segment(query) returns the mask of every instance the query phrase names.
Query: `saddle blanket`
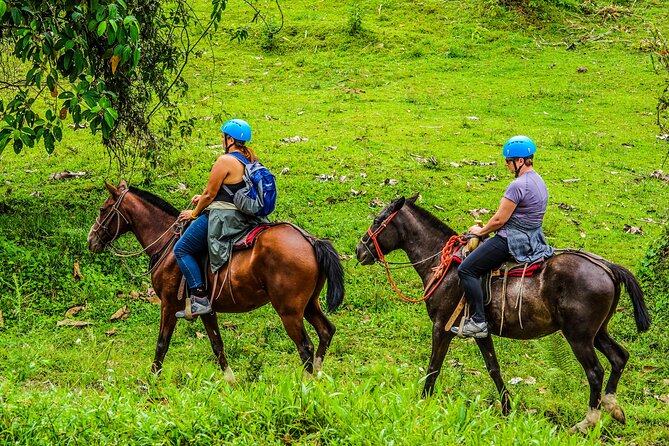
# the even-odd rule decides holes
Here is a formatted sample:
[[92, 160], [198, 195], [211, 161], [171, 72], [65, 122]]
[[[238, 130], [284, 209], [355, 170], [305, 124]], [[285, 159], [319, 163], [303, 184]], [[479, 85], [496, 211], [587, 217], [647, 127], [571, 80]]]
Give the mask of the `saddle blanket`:
[[251, 248], [253, 245], [257, 236], [262, 232], [267, 229], [271, 227], [271, 225], [261, 225], [253, 228], [244, 236], [234, 244], [233, 249], [235, 250], [239, 250]]
[[[525, 268], [524, 277], [531, 277], [538, 270], [543, 266], [543, 259], [528, 265], [526, 269], [524, 264], [517, 264], [508, 270], [507, 277], [523, 277], [523, 272]], [[491, 271], [491, 276], [495, 277], [499, 276], [503, 276], [504, 269], [500, 269]], [[454, 255], [452, 260], [458, 263], [462, 263], [462, 258], [457, 255]]]

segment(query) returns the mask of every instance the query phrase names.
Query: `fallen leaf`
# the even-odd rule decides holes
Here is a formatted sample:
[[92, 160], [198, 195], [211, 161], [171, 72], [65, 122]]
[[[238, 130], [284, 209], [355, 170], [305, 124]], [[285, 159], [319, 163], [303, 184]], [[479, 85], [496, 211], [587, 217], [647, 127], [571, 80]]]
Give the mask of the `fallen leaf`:
[[523, 378], [519, 377], [514, 377], [509, 380], [508, 383], [512, 385], [515, 385], [519, 383], [523, 382]]
[[54, 86], [50, 93], [53, 98], [57, 97], [58, 95], [58, 87], [59, 86], [55, 85]]
[[208, 336], [204, 333], [197, 331], [196, 332], [196, 337], [199, 339], [203, 339], [207, 337]]
[[81, 311], [84, 307], [83, 305], [76, 305], [78, 306], [73, 306], [68, 309], [65, 314], [66, 319], [67, 318], [71, 318], [73, 317]]
[[579, 232], [580, 232], [580, 236], [583, 238], [586, 238], [586, 232], [584, 230], [580, 229]]
[[220, 324], [223, 326], [223, 327], [228, 329], [236, 327], [238, 324], [231, 321], [225, 321]]
[[124, 320], [128, 318], [130, 315], [130, 311], [129, 306], [125, 305], [118, 310], [110, 317], [110, 321], [120, 320]]
[[588, 71], [587, 67], [583, 66], [581, 66], [577, 68], [577, 72], [580, 73], [586, 73]]
[[446, 210], [442, 207], [437, 205], [433, 205], [433, 207], [441, 211], [442, 211]]
[[476, 121], [480, 120], [480, 118], [476, 116], [466, 116], [466, 119]]
[[453, 167], [457, 168], [461, 167], [460, 164], [459, 164], [456, 162], [450, 162], [449, 164]]
[[661, 367], [655, 366], [645, 365], [642, 367], [642, 371], [645, 373], [651, 373], [661, 369]]
[[481, 372], [479, 370], [475, 370], [471, 369], [473, 370], [466, 370], [463, 372], [477, 376], [481, 375]]
[[332, 175], [325, 174], [321, 174], [317, 176], [314, 178], [318, 181], [323, 182], [328, 181], [334, 179], [334, 176]]
[[355, 196], [367, 194], [365, 190], [360, 190], [360, 191], [353, 189], [352, 188], [349, 192], [350, 194]]
[[66, 106], [62, 107], [59, 113], [59, 119], [61, 120], [65, 120], [67, 116], [68, 112], [68, 108], [69, 107]]
[[368, 204], [372, 207], [382, 207], [384, 206], [384, 202], [378, 197], [376, 197]]
[[308, 138], [304, 138], [296, 135], [296, 136], [284, 138], [283, 138], [279, 141], [286, 143], [293, 143], [304, 142], [308, 141]]
[[339, 254], [340, 261], [341, 260], [349, 260], [354, 258], [354, 255], [350, 254], [350, 255], [343, 254]]
[[0, 328], [4, 327], [4, 320], [3, 315], [1, 309], [0, 311]]
[[49, 178], [55, 180], [62, 180], [74, 178], [78, 178], [82, 177], [86, 175], [86, 172], [74, 172], [66, 170], [64, 171], [59, 173], [55, 173], [50, 175]]
[[161, 301], [159, 297], [157, 295], [153, 294], [154, 295], [148, 295], [146, 300], [150, 303], [158, 305], [161, 305]]
[[643, 235], [643, 231], [641, 227], [632, 226], [625, 224], [623, 227], [625, 233]]
[[574, 178], [570, 179], [565, 179], [561, 181], [564, 183], [574, 183], [580, 181], [580, 179], [578, 178]]
[[281, 170], [280, 175], [285, 175], [289, 173], [290, 169], [287, 167], [286, 167]]
[[63, 326], [68, 326], [77, 327], [79, 328], [94, 325], [92, 322], [81, 321], [70, 319], [66, 319], [64, 320], [56, 322], [58, 327]]
[[491, 212], [492, 211], [484, 208], [477, 208], [479, 209], [474, 209], [467, 211], [475, 218], [477, 218], [482, 215], [487, 214]]
[[560, 203], [558, 206], [558, 208], [563, 209], [561, 210], [571, 211], [575, 210], [575, 207], [571, 205], [569, 205], [565, 203]]
[[394, 179], [387, 178], [379, 185], [381, 186], [390, 185], [394, 185], [398, 184], [398, 180]]
[[525, 378], [523, 382], [526, 384], [531, 385], [537, 384], [536, 383], [536, 378], [535, 378], [531, 376], [527, 376], [529, 377]]
[[76, 260], [74, 261], [73, 272], [73, 277], [75, 281], [80, 281], [82, 278], [83, 280], [83, 275], [81, 274], [79, 262], [80, 261]]
[[117, 332], [115, 329], [112, 329], [105, 332], [105, 335], [109, 337], [114, 336], [118, 333]]
[[134, 290], [133, 290], [129, 293], [130, 295], [130, 297], [134, 299], [138, 299], [140, 297], [140, 293], [138, 291]]
[[265, 115], [265, 119], [269, 121], [273, 120], [277, 120], [279, 118], [276, 118], [270, 115]]

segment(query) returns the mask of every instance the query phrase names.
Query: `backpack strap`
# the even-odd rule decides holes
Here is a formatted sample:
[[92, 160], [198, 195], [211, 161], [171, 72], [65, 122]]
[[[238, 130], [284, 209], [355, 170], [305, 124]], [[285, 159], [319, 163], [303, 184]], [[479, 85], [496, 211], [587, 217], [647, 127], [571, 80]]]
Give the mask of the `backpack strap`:
[[251, 163], [245, 156], [238, 152], [230, 152], [229, 154], [235, 157], [236, 158], [245, 165], [251, 164]]

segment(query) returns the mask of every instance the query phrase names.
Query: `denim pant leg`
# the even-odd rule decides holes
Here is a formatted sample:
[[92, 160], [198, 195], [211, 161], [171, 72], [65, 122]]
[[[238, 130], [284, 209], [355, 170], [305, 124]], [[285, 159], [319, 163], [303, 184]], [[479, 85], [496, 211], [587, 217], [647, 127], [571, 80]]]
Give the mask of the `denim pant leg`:
[[178, 264], [186, 279], [189, 289], [203, 287], [204, 283], [197, 258], [208, 249], [208, 217], [205, 215], [200, 215], [196, 220], [192, 222], [180, 239], [176, 243], [174, 247], [174, 253]]
[[476, 249], [465, 258], [458, 268], [458, 275], [463, 286], [466, 298], [472, 310], [472, 319], [477, 322], [485, 322], [484, 301], [484, 297], [480, 278], [488, 272], [494, 269], [499, 268], [504, 261], [508, 260], [512, 257], [508, 249], [508, 244], [506, 238], [496, 236], [486, 240]]

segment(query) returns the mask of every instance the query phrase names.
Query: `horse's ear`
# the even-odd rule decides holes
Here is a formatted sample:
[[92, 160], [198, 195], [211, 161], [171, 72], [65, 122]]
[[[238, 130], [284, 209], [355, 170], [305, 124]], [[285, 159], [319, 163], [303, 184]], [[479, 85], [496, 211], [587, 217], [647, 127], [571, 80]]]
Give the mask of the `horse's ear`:
[[395, 212], [402, 208], [404, 205], [406, 200], [404, 196], [402, 196], [392, 201], [392, 211]]
[[121, 180], [121, 181], [118, 188], [119, 190], [123, 190], [128, 188], [127, 182], [125, 180]]
[[417, 193], [411, 197], [407, 199], [408, 202], [412, 204], [415, 204], [417, 200], [420, 196], [421, 195]]
[[118, 197], [119, 193], [120, 193], [118, 189], [109, 183], [105, 181], [105, 186], [109, 192], [112, 196], [113, 197]]

